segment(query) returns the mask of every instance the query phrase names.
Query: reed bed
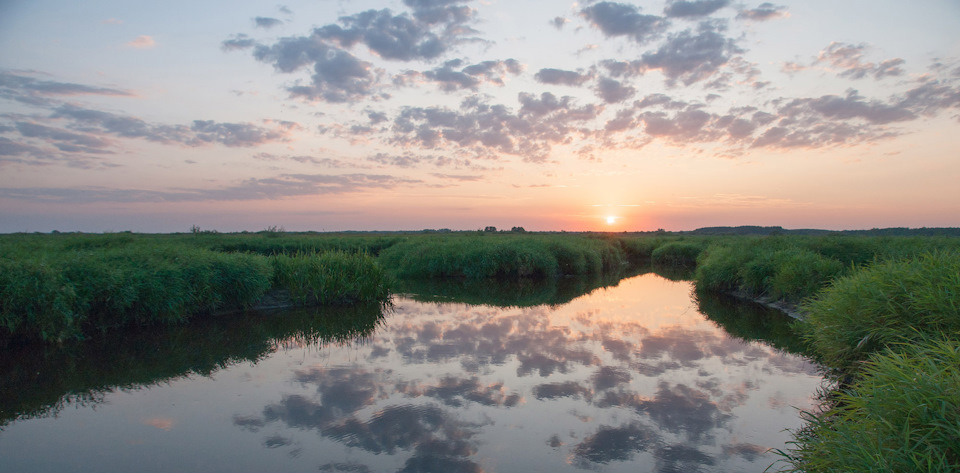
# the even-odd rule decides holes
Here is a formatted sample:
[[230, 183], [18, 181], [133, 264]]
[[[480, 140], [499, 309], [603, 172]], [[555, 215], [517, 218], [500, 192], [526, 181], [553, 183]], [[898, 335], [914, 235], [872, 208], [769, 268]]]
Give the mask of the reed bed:
[[492, 235], [461, 234], [448, 236], [421, 236], [407, 239], [384, 250], [379, 256], [380, 264], [400, 278], [463, 278], [472, 279], [495, 278], [549, 278], [567, 275], [585, 275], [617, 270], [626, 264], [626, 255], [615, 240], [578, 236], [516, 235]]
[[373, 258], [361, 253], [334, 252], [268, 256], [253, 253], [215, 251], [182, 238], [114, 234], [110, 235], [26, 235], [4, 236], [0, 244], [0, 339], [37, 339], [52, 342], [81, 338], [94, 331], [104, 331], [127, 325], [178, 324], [196, 316], [247, 309], [255, 304], [275, 286], [290, 290], [300, 304], [328, 304], [375, 301], [384, 303], [389, 297], [382, 271]]

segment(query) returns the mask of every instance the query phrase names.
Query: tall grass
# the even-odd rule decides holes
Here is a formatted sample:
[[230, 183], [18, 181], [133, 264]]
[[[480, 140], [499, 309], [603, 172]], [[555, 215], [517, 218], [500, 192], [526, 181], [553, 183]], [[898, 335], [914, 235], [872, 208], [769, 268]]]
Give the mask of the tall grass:
[[317, 255], [310, 253], [269, 257], [258, 254], [219, 252], [192, 243], [189, 238], [168, 238], [152, 235], [113, 234], [107, 235], [17, 235], [0, 237], [0, 339], [36, 339], [58, 342], [125, 325], [176, 324], [199, 315], [244, 309], [256, 304], [268, 290], [279, 285], [290, 290], [302, 304], [322, 304], [365, 301], [382, 302], [388, 298], [382, 270], [369, 255], [332, 252]]
[[799, 327], [803, 336], [822, 357], [824, 364], [842, 368], [854, 367], [856, 363], [894, 343], [923, 339], [934, 334], [948, 334], [960, 340], [960, 252], [937, 252], [906, 260], [895, 260], [878, 263], [834, 282], [832, 286], [801, 306], [806, 315], [805, 320]]
[[402, 278], [439, 278], [452, 277], [473, 279], [494, 278], [545, 278], [567, 275], [599, 274], [605, 271], [615, 271], [626, 263], [624, 253], [617, 244], [607, 240], [577, 236], [560, 237], [533, 235], [451, 235], [442, 237], [424, 236], [408, 239], [384, 250], [378, 258], [385, 268]]
[[276, 255], [271, 258], [273, 266], [273, 286], [288, 290], [294, 301], [301, 305], [323, 305], [344, 304], [369, 301], [386, 302], [389, 297], [389, 293], [384, 272], [373, 258], [365, 254], [355, 255], [338, 252], [327, 252], [319, 254]]
[[850, 388], [839, 392], [831, 409], [819, 415], [805, 414], [809, 425], [797, 434], [793, 450], [781, 453], [790, 468], [785, 471], [820, 472], [918, 472], [943, 473], [960, 471], [960, 341], [939, 338], [914, 345], [894, 345], [872, 356], [864, 364], [864, 376]]

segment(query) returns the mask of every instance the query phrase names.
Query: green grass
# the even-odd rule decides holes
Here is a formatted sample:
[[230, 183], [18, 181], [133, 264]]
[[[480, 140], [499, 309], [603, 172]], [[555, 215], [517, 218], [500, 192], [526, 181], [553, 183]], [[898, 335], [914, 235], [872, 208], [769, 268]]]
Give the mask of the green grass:
[[364, 254], [341, 252], [282, 254], [270, 257], [255, 253], [214, 251], [203, 241], [206, 235], [174, 236], [111, 234], [107, 235], [7, 235], [0, 238], [0, 339], [37, 339], [52, 342], [84, 337], [94, 331], [108, 330], [127, 325], [177, 324], [197, 316], [252, 307], [271, 289], [279, 286], [287, 289], [303, 304], [328, 304], [387, 300], [388, 294], [382, 271], [373, 258]]
[[785, 471], [820, 472], [920, 472], [943, 473], [960, 471], [960, 341], [942, 339], [911, 344], [891, 346], [870, 357], [863, 365], [864, 375], [857, 383], [837, 394], [830, 409], [818, 415], [806, 414], [808, 426], [796, 435], [795, 448], [781, 454], [790, 468]]
[[287, 289], [294, 301], [301, 305], [326, 305], [347, 304], [368, 301], [379, 301], [384, 302], [390, 297], [385, 274], [373, 258], [365, 254], [352, 255], [340, 252], [327, 252], [318, 254], [307, 253], [292, 255], [279, 254], [271, 257], [273, 268], [273, 287]]
[[625, 254], [618, 244], [610, 240], [580, 236], [503, 235], [456, 234], [447, 236], [421, 236], [409, 238], [386, 249], [380, 254], [379, 260], [384, 267], [400, 278], [462, 278], [473, 279], [496, 278], [550, 278], [565, 275], [599, 274], [606, 271], [618, 271], [626, 262]]
[[806, 321], [799, 326], [804, 337], [821, 356], [825, 364], [841, 368], [851, 368], [870, 355], [895, 343], [924, 339], [934, 334], [944, 333], [960, 339], [960, 252], [936, 252], [912, 259], [881, 262], [833, 282], [832, 286], [801, 306]]

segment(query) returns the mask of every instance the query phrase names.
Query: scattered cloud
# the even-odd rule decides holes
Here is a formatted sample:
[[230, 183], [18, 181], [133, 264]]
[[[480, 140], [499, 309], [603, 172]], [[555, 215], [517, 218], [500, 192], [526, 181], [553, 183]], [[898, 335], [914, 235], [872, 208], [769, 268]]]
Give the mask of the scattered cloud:
[[356, 100], [375, 95], [379, 92], [378, 82], [380, 73], [371, 63], [359, 59], [346, 51], [306, 37], [298, 38], [283, 38], [271, 46], [267, 46], [259, 44], [254, 47], [254, 57], [261, 62], [272, 64], [278, 72], [290, 73], [310, 66], [312, 73], [310, 85], [294, 85], [287, 88], [291, 96], [313, 100], [323, 100], [331, 102], [344, 102]]
[[862, 61], [868, 46], [862, 44], [856, 45], [838, 42], [832, 42], [828, 47], [820, 52], [815, 63], [827, 65], [839, 71], [839, 76], [854, 79], [860, 79], [869, 76], [879, 79], [892, 76], [901, 76], [905, 73], [901, 66], [906, 62], [902, 59], [894, 58], [885, 60], [878, 64]]
[[593, 73], [586, 73], [575, 71], [571, 71], [552, 68], [542, 68], [534, 76], [535, 80], [544, 84], [556, 85], [579, 86], [592, 79]]
[[504, 86], [504, 79], [508, 74], [517, 75], [523, 71], [522, 65], [514, 59], [484, 61], [480, 63], [470, 65], [466, 65], [462, 59], [455, 59], [446, 62], [440, 67], [425, 72], [421, 75], [427, 80], [437, 83], [442, 91], [449, 92], [466, 89], [476, 91], [480, 85], [486, 83], [500, 86]]
[[270, 29], [276, 26], [282, 25], [283, 21], [275, 18], [267, 17], [262, 17], [258, 16], [253, 19], [255, 27], [266, 29]]
[[139, 49], [148, 49], [152, 48], [156, 46], [156, 42], [151, 36], [145, 35], [140, 35], [125, 44], [129, 47]]
[[608, 78], [601, 78], [598, 82], [595, 91], [598, 97], [602, 98], [605, 103], [615, 103], [622, 102], [634, 96], [636, 92], [636, 88], [625, 85], [619, 81]]
[[778, 6], [768, 2], [760, 4], [758, 7], [751, 9], [744, 9], [739, 11], [737, 18], [750, 21], [764, 21], [789, 17], [789, 14], [786, 6]]
[[696, 0], [692, 1], [684, 0], [670, 0], [664, 10], [665, 16], [673, 18], [699, 18], [707, 16], [729, 5], [731, 0]]
[[59, 188], [30, 187], [24, 188], [0, 188], [0, 198], [52, 203], [143, 202], [181, 202], [275, 200], [289, 197], [309, 195], [331, 195], [393, 188], [398, 186], [417, 185], [423, 181], [384, 175], [360, 174], [331, 175], [325, 174], [283, 174], [268, 178], [251, 178], [234, 185], [221, 188], [154, 190], [107, 188], [103, 187]]
[[580, 14], [608, 37], [625, 36], [638, 43], [643, 44], [658, 37], [666, 30], [668, 23], [665, 18], [654, 15], [641, 14], [641, 8], [632, 4], [625, 4], [605, 1], [591, 5], [582, 9]]

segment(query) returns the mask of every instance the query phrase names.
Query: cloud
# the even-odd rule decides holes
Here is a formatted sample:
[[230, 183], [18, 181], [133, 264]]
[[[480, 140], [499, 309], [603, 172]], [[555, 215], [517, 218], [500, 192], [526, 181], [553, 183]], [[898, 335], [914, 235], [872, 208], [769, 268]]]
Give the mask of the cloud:
[[283, 24], [283, 21], [275, 18], [266, 17], [262, 17], [258, 16], [253, 19], [255, 26], [256, 27], [265, 29], [269, 29]]
[[765, 21], [780, 18], [785, 18], [789, 16], [786, 6], [778, 6], [768, 2], [766, 2], [753, 9], [744, 9], [739, 11], [736, 18], [751, 21]]
[[323, 100], [331, 102], [344, 102], [362, 99], [377, 93], [378, 75], [371, 63], [358, 59], [346, 51], [317, 41], [309, 37], [287, 37], [270, 46], [259, 44], [254, 47], [253, 54], [258, 61], [272, 64], [278, 72], [291, 73], [307, 66], [312, 68], [311, 84], [290, 86], [286, 89], [292, 97], [301, 97], [310, 100]]
[[916, 118], [916, 114], [904, 106], [889, 105], [877, 100], [867, 101], [854, 90], [850, 90], [846, 96], [827, 95], [816, 98], [796, 99], [792, 100], [779, 109], [779, 115], [800, 118], [815, 115], [823, 118], [843, 120], [856, 119], [861, 119], [873, 124], [885, 124], [911, 120]]
[[292, 97], [300, 97], [312, 100], [325, 100], [331, 102], [343, 102], [360, 99], [377, 93], [376, 87], [378, 79], [372, 65], [368, 62], [358, 59], [346, 51], [310, 39], [306, 37], [299, 38], [283, 38], [272, 46], [257, 45], [253, 51], [254, 57], [259, 61], [272, 64], [276, 71], [290, 73], [307, 66], [312, 67], [311, 85], [297, 85], [286, 88]]
[[387, 189], [402, 185], [413, 185], [423, 183], [418, 180], [412, 180], [383, 175], [359, 174], [331, 175], [321, 174], [284, 174], [273, 177], [247, 179], [235, 185], [221, 188], [156, 190], [123, 189], [96, 187], [72, 188], [0, 188], [0, 198], [52, 203], [141, 202], [183, 202], [273, 200], [306, 195], [324, 195], [343, 194], [362, 191]]
[[114, 96], [136, 96], [131, 91], [107, 87], [99, 87], [80, 84], [45, 80], [41, 80], [26, 74], [0, 71], [0, 97], [29, 104], [42, 106], [50, 103], [44, 98], [51, 96], [72, 96], [91, 95]]
[[688, 30], [670, 35], [666, 43], [655, 52], [643, 54], [641, 59], [642, 69], [660, 69], [670, 81], [680, 80], [684, 85], [689, 85], [709, 77], [730, 60], [732, 55], [742, 52], [733, 40], [723, 36], [713, 24], [703, 22], [696, 33]]
[[477, 97], [471, 97], [463, 101], [459, 110], [452, 110], [441, 107], [404, 107], [394, 121], [390, 143], [405, 146], [419, 146], [426, 149], [454, 148], [461, 152], [472, 151], [477, 158], [495, 158], [497, 154], [509, 154], [521, 156], [528, 161], [541, 161], [547, 158], [552, 144], [569, 143], [577, 129], [573, 125], [594, 119], [600, 111], [592, 105], [576, 108], [571, 98], [559, 99], [546, 92], [539, 100], [531, 95], [520, 93], [520, 100], [524, 105], [519, 115], [502, 105], [492, 105]]
[[156, 46], [156, 42], [151, 36], [145, 35], [141, 35], [126, 43], [127, 46], [138, 49], [148, 49], [152, 48]]
[[861, 79], [869, 75], [877, 79], [893, 76], [902, 76], [904, 72], [901, 66], [906, 62], [899, 58], [887, 59], [878, 64], [862, 61], [867, 48], [864, 44], [856, 45], [838, 42], [832, 42], [828, 47], [820, 52], [815, 63], [826, 64], [838, 69], [840, 77], [847, 77], [853, 79]]
[[295, 155], [286, 155], [280, 156], [264, 152], [253, 155], [254, 159], [266, 161], [293, 161], [301, 163], [307, 163], [330, 168], [336, 168], [359, 167], [357, 165], [340, 160], [331, 158], [319, 158], [311, 156]]
[[601, 78], [598, 82], [595, 91], [598, 97], [602, 98], [607, 103], [616, 103], [624, 101], [632, 97], [636, 92], [635, 88], [627, 86], [616, 80], [608, 78]]
[[556, 28], [557, 30], [561, 30], [565, 24], [569, 22], [568, 18], [558, 16], [549, 21], [549, 25], [550, 24]]
[[343, 26], [333, 24], [314, 29], [313, 37], [335, 42], [344, 48], [350, 48], [359, 43], [363, 44], [378, 56], [387, 59], [406, 61], [436, 58], [452, 47], [466, 40], [466, 36], [476, 32], [465, 25], [473, 18], [473, 10], [467, 7], [455, 5], [460, 1], [405, 0], [405, 4], [413, 9], [413, 18], [406, 14], [394, 15], [389, 9], [369, 10], [353, 15], [340, 17], [339, 21]]
[[112, 143], [104, 139], [87, 134], [78, 133], [28, 122], [16, 122], [16, 128], [21, 136], [29, 138], [38, 138], [46, 141], [65, 152], [79, 152], [112, 154], [108, 149]]
[[488, 83], [500, 86], [504, 85], [504, 77], [508, 74], [517, 75], [521, 73], [523, 69], [522, 65], [514, 59], [485, 61], [471, 65], [465, 65], [463, 60], [455, 59], [445, 62], [441, 67], [422, 73], [426, 79], [438, 83], [441, 89], [446, 92], [452, 92], [463, 89], [476, 90], [481, 83]]
[[673, 18], [695, 18], [707, 16], [730, 4], [730, 0], [696, 0], [692, 1], [684, 0], [670, 0], [664, 10], [665, 16]]
[[654, 15], [645, 15], [640, 13], [641, 9], [635, 5], [611, 2], [600, 2], [582, 9], [579, 13], [594, 26], [599, 29], [608, 37], [625, 36], [641, 44], [660, 35], [667, 28], [668, 23], [664, 18]]
[[593, 78], [593, 74], [550, 68], [542, 68], [534, 76], [535, 80], [544, 84], [556, 85], [579, 86]]
[[236, 34], [233, 39], [224, 40], [221, 44], [221, 50], [228, 51], [253, 48], [256, 44], [255, 40], [244, 34]]
[[667, 39], [654, 51], [648, 51], [642, 54], [640, 59], [625, 61], [608, 59], [600, 62], [600, 66], [606, 69], [613, 78], [628, 78], [642, 75], [651, 70], [659, 70], [666, 76], [668, 86], [679, 80], [686, 86], [709, 78], [734, 59], [733, 55], [744, 52], [737, 45], [735, 41], [721, 34], [722, 26], [714, 22], [702, 22], [696, 30], [685, 30], [668, 35]]
[[192, 147], [215, 143], [230, 147], [251, 147], [269, 143], [286, 141], [290, 133], [300, 127], [297, 123], [282, 121], [265, 120], [266, 127], [247, 123], [228, 123], [205, 120], [194, 120], [190, 126], [152, 124], [138, 118], [85, 108], [69, 104], [63, 104], [55, 109], [50, 118], [69, 120], [69, 127], [88, 133], [96, 133], [107, 134], [125, 138], [137, 138], [169, 144], [174, 143]]
[[221, 123], [209, 120], [194, 120], [190, 128], [193, 133], [194, 137], [188, 144], [193, 145], [200, 143], [219, 143], [229, 147], [250, 147], [268, 143], [286, 140], [290, 131], [300, 127], [292, 122], [270, 122], [276, 125], [272, 128], [267, 128], [247, 123]]

